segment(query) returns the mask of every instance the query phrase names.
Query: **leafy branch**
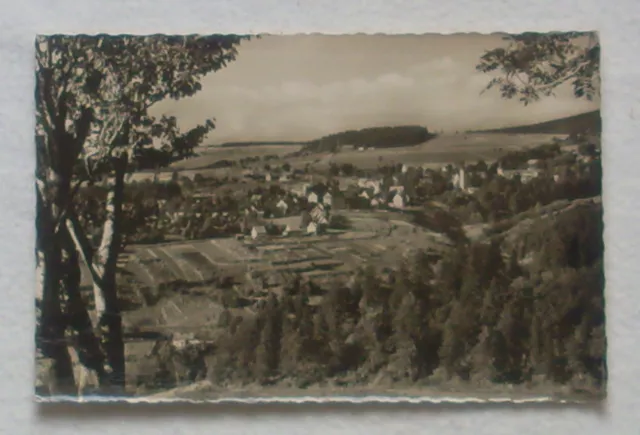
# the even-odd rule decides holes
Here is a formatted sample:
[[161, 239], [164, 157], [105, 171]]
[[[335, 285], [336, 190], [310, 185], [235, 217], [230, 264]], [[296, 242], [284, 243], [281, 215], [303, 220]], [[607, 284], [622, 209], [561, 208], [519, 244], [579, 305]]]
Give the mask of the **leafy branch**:
[[496, 87], [503, 98], [510, 99], [516, 98], [525, 105], [553, 95], [558, 87], [568, 83], [572, 86], [574, 94], [577, 98], [584, 98], [591, 101], [599, 95], [600, 73], [600, 45], [595, 35], [586, 32], [546, 33], [545, 34], [531, 33], [504, 36], [504, 40], [508, 42], [507, 46], [496, 48], [485, 53], [476, 66], [477, 71], [497, 75], [489, 81], [483, 93]]

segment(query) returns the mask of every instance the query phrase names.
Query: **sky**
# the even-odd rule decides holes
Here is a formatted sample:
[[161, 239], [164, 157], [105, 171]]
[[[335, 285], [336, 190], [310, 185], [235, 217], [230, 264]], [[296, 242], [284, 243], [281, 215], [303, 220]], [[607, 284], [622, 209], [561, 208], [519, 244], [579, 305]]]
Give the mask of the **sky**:
[[499, 35], [460, 34], [456, 35], [297, 35], [285, 36], [267, 35], [240, 43], [236, 60], [223, 69], [204, 77], [202, 91], [190, 98], [163, 101], [152, 108], [152, 115], [164, 114], [176, 116], [182, 129], [191, 128], [209, 118], [215, 118], [217, 128], [209, 135], [206, 145], [231, 141], [302, 141], [345, 130], [379, 126], [404, 125], [422, 125], [430, 130], [450, 132], [460, 130], [502, 127], [540, 122], [590, 111], [599, 108], [599, 103], [575, 99], [569, 87], [559, 89], [554, 97], [547, 98], [526, 107], [517, 101], [504, 100], [493, 90], [480, 94], [491, 77], [474, 70], [479, 58], [486, 51], [505, 44]]

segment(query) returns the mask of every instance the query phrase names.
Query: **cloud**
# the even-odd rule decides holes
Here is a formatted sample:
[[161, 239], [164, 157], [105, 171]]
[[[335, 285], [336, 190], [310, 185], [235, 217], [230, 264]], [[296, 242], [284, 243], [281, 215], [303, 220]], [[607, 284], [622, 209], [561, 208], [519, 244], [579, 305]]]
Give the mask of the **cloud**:
[[233, 75], [227, 75], [225, 80], [215, 76], [205, 83], [203, 91], [192, 98], [161, 106], [158, 110], [175, 114], [187, 128], [215, 115], [217, 128], [211, 136], [214, 141], [262, 139], [267, 140], [303, 140], [342, 130], [377, 125], [420, 124], [430, 128], [451, 130], [500, 125], [511, 123], [540, 121], [571, 112], [580, 112], [580, 104], [572, 96], [540, 102], [537, 107], [525, 109], [518, 102], [504, 102], [496, 91], [480, 95], [489, 80], [488, 76], [475, 71], [475, 56], [463, 61], [445, 55], [411, 65], [395, 72], [355, 75], [339, 80], [324, 81], [280, 76], [267, 84], [258, 84], [245, 80], [231, 83]]

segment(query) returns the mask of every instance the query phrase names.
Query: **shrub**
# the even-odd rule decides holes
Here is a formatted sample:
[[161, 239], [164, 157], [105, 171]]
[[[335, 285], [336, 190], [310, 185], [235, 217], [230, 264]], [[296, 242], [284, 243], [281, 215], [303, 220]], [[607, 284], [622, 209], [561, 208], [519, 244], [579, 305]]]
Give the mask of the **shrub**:
[[333, 215], [330, 220], [329, 228], [333, 229], [344, 230], [350, 229], [352, 227], [352, 223], [349, 218], [343, 215]]

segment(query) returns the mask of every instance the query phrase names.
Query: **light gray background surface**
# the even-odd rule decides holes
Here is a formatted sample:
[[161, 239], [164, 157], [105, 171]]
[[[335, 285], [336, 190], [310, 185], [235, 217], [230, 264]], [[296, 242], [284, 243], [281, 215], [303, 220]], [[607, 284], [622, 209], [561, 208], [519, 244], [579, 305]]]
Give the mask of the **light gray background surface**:
[[[466, 433], [481, 434], [640, 434], [639, 332], [640, 320], [640, 240], [638, 200], [640, 193], [640, 159], [638, 87], [640, 80], [640, 3], [634, 1], [510, 0], [423, 1], [383, 0], [370, 1], [288, 0], [137, 0], [23, 0], [5, 3], [0, 19], [0, 176], [0, 241], [1, 340], [0, 381], [0, 431], [13, 434], [40, 433], [51, 435], [72, 431], [84, 433], [175, 434], [207, 433], [224, 434], [325, 434], [352, 433], [357, 434], [430, 433], [441, 435]], [[34, 193], [32, 176], [34, 167], [33, 126], [33, 40], [35, 33], [251, 33], [260, 32], [283, 33], [394, 33], [589, 30], [599, 30], [603, 49], [604, 185], [610, 396], [603, 408], [583, 408], [558, 405], [329, 405], [139, 405], [50, 405], [41, 410], [33, 401], [33, 299]]]

